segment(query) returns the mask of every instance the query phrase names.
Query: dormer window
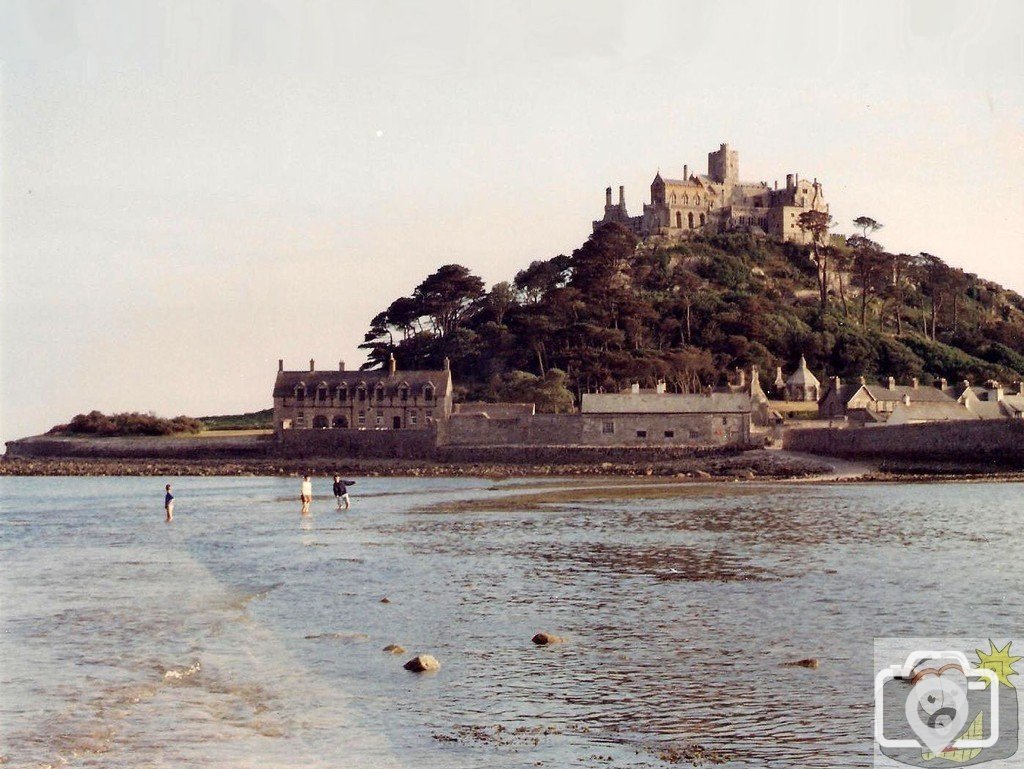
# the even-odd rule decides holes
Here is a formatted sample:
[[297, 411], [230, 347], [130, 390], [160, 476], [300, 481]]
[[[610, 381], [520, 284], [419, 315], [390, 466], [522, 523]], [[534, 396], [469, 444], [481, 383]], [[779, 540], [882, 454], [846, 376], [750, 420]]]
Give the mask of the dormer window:
[[374, 398], [379, 402], [384, 400], [385, 396], [385, 390], [382, 384], [378, 384], [375, 389], [375, 393]]
[[326, 383], [322, 383], [317, 387], [316, 396], [316, 400], [321, 403], [326, 402], [327, 398], [328, 388]]
[[409, 390], [409, 386], [403, 383], [399, 386], [398, 390], [398, 394], [400, 401], [404, 402], [408, 400]]
[[342, 384], [337, 386], [336, 393], [337, 400], [341, 403], [347, 402], [348, 392], [347, 384]]
[[304, 384], [300, 384], [295, 387], [295, 399], [300, 402], [305, 401], [306, 389]]
[[366, 387], [365, 383], [360, 383], [357, 387], [357, 400], [361, 403], [366, 402], [367, 394]]
[[434, 389], [431, 384], [427, 384], [423, 390], [423, 397], [425, 401], [433, 401], [434, 397]]

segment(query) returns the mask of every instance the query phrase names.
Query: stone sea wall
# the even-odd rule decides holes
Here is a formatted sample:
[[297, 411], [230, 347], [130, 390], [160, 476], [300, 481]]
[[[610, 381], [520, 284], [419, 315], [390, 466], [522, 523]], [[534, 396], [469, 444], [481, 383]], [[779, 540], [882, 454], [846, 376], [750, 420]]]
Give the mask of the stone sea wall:
[[844, 429], [792, 429], [786, 431], [783, 441], [784, 449], [841, 457], [869, 457], [879, 459], [931, 459], [936, 460], [959, 459], [966, 461], [993, 461], [1006, 466], [1024, 466], [1024, 420], [992, 420], [990, 421], [954, 422]]

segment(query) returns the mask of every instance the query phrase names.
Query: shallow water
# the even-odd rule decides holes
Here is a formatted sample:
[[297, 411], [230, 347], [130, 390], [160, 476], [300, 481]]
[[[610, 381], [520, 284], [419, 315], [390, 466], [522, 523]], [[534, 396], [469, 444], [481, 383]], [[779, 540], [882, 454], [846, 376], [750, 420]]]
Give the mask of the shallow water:
[[[478, 479], [359, 479], [350, 512], [335, 513], [327, 481], [318, 481], [312, 517], [299, 519], [297, 480], [276, 478], [176, 478], [175, 521], [163, 523], [163, 478], [0, 478], [0, 730], [7, 766], [138, 767], [401, 767], [666, 766], [670, 752], [698, 746], [718, 753], [729, 766], [853, 767], [871, 765], [872, 639], [887, 636], [1018, 636], [1021, 622], [1022, 484], [862, 485], [707, 484], [680, 498], [564, 502], [518, 510], [524, 487]], [[438, 674], [407, 674], [401, 663], [420, 651], [441, 659]], [[566, 644], [539, 649], [529, 639], [541, 629], [567, 636]], [[492, 497], [489, 509], [445, 511], [445, 502]], [[808, 656], [821, 660], [817, 671], [780, 664]], [[380, 651], [391, 642], [409, 650], [398, 658]]]

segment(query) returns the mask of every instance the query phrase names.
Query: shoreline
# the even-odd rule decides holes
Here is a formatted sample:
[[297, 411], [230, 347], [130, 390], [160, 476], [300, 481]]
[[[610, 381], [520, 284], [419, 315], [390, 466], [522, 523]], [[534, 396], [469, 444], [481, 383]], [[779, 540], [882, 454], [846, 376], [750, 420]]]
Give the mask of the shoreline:
[[778, 450], [754, 450], [735, 455], [652, 461], [552, 464], [472, 463], [461, 464], [395, 459], [268, 458], [204, 459], [74, 457], [0, 457], [0, 476], [90, 477], [105, 476], [265, 476], [299, 477], [304, 473], [330, 475], [336, 472], [367, 477], [480, 477], [496, 479], [514, 478], [603, 477], [643, 478], [695, 482], [724, 482], [749, 481], [849, 483], [1024, 482], [1024, 471], [1013, 468], [931, 462], [858, 461]]

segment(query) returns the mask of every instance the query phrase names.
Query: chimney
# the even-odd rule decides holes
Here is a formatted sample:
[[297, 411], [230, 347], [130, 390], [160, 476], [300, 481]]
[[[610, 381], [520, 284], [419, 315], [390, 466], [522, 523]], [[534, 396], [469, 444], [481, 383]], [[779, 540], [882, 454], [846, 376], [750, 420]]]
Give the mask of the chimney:
[[832, 385], [834, 390], [838, 393], [841, 388], [841, 378], [838, 376], [834, 376], [832, 379]]
[[888, 389], [891, 390], [895, 390], [896, 386], [896, 382], [894, 377], [890, 376], [889, 378], [888, 376]]
[[684, 164], [684, 181], [688, 181], [689, 177], [688, 164]]
[[314, 359], [310, 359], [309, 365], [309, 369], [311, 372], [316, 370], [315, 369], [315, 363]]
[[1004, 386], [1000, 383], [996, 383], [995, 391], [995, 397], [996, 401], [1001, 402], [1004, 400]]
[[939, 383], [939, 389], [943, 391], [947, 390], [948, 384], [947, 379], [945, 378], [940, 378]]
[[741, 368], [737, 368], [738, 386], [742, 388], [746, 386], [746, 372]]
[[625, 202], [624, 191], [624, 186], [620, 185], [619, 188], [619, 205], [624, 211], [626, 206]]
[[793, 181], [793, 174], [786, 174], [786, 186], [787, 190], [791, 190], [794, 186]]
[[912, 390], [913, 389], [918, 389], [919, 385], [919, 380], [917, 377], [913, 377], [911, 381]]
[[279, 359], [279, 365], [278, 369], [279, 373], [284, 371], [284, 363], [283, 359]]
[[866, 377], [862, 375], [862, 376], [859, 377], [859, 382], [862, 386], [866, 385]]
[[774, 188], [777, 192], [778, 189], [778, 179], [774, 180]]
[[610, 207], [612, 204], [612, 189], [610, 186], [606, 188], [606, 207]]
[[630, 389], [631, 394], [639, 394], [640, 392], [640, 387], [639, 383], [632, 383]]
[[344, 373], [345, 369], [345, 363], [342, 359], [339, 362], [339, 371]]
[[393, 353], [389, 355], [388, 368], [389, 376], [393, 376], [396, 374], [397, 364], [394, 354]]
[[794, 186], [799, 186], [799, 174], [794, 174]]
[[970, 381], [966, 379], [962, 380], [961, 385], [964, 390], [969, 390], [971, 386]]
[[656, 392], [663, 395], [666, 391], [666, 383], [663, 381], [658, 381], [655, 388]]
[[443, 370], [446, 371], [450, 371], [450, 361], [449, 357], [446, 356], [443, 361]]

